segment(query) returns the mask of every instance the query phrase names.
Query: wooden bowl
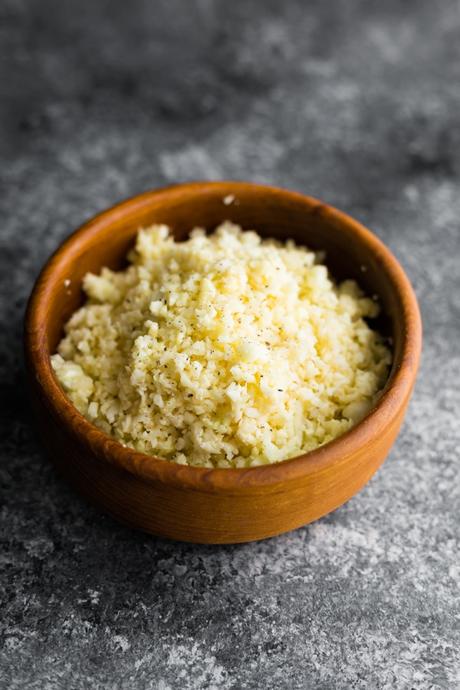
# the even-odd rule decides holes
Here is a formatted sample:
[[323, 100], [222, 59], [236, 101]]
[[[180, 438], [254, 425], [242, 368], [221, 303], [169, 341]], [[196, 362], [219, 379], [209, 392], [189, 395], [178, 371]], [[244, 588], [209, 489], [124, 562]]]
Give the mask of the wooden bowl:
[[[180, 185], [141, 194], [111, 208], [86, 223], [66, 240], [44, 267], [34, 287], [27, 310], [25, 326], [25, 350], [28, 380], [43, 442], [56, 466], [84, 496], [124, 523], [163, 537], [199, 543], [236, 543], [266, 538], [298, 527], [329, 513], [353, 496], [367, 482], [385, 458], [398, 433], [416, 377], [421, 347], [421, 323], [416, 297], [398, 261], [375, 236], [352, 218], [310, 197], [281, 189], [240, 182], [204, 182]], [[385, 390], [377, 405], [360, 423], [339, 438], [314, 451], [284, 462], [247, 469], [212, 469], [183, 466], [125, 448], [86, 420], [63, 393], [49, 362], [62, 336], [64, 324], [82, 302], [81, 281], [87, 271], [98, 272], [104, 264], [112, 268], [121, 268], [139, 227], [161, 222], [170, 225], [177, 239], [185, 238], [190, 229], [198, 225], [211, 229], [227, 218], [263, 235], [282, 239], [291, 238], [313, 249], [325, 249], [327, 265], [338, 279], [353, 278], [370, 294], [378, 294], [385, 314], [378, 326], [393, 338], [394, 362]]]

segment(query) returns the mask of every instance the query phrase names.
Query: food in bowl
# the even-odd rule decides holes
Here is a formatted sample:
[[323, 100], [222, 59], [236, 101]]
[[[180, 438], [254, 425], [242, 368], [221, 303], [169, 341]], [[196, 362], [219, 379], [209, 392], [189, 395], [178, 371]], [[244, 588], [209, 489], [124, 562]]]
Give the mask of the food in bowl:
[[310, 451], [341, 435], [359, 421], [375, 403], [388, 377], [392, 355], [382, 336], [365, 321], [378, 316], [379, 304], [363, 294], [355, 281], [334, 282], [323, 262], [325, 256], [294, 244], [263, 239], [254, 231], [244, 231], [238, 226], [226, 221], [209, 236], [201, 229], [193, 230], [188, 241], [176, 242], [164, 224], [139, 230], [128, 268], [117, 272], [104, 267], [99, 275], [87, 274], [82, 284], [88, 300], [70, 319], [51, 363], [63, 389], [82, 414], [95, 425], [128, 447], [178, 463], [209, 467], [247, 467], [277, 462]]

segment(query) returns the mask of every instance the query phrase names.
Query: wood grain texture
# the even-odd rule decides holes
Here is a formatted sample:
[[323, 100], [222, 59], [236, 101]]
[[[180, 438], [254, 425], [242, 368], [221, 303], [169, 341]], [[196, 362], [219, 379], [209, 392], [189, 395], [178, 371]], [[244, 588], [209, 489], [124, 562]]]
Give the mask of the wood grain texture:
[[[160, 536], [200, 543], [236, 543], [266, 538], [306, 524], [338, 507], [355, 494], [381, 465], [398, 434], [415, 380], [421, 351], [421, 322], [417, 302], [409, 281], [394, 256], [373, 234], [348, 216], [312, 198], [277, 188], [238, 182], [203, 182], [175, 186], [142, 194], [101, 213], [77, 230], [48, 261], [37, 281], [29, 301], [25, 324], [25, 353], [29, 385], [41, 435], [54, 463], [82, 494], [121, 521]], [[196, 224], [211, 229], [227, 218], [266, 237], [288, 238], [327, 253], [326, 262], [337, 279], [354, 278], [369, 294], [377, 293], [385, 311], [379, 326], [393, 337], [394, 363], [383, 395], [368, 416], [346, 434], [316, 451], [280, 463], [248, 469], [211, 469], [182, 466], [125, 448], [89, 423], [63, 394], [49, 362], [62, 335], [64, 323], [82, 302], [81, 281], [87, 271], [98, 272], [102, 266], [121, 268], [138, 228], [157, 222], [170, 225], [177, 240], [183, 239]], [[228, 206], [222, 200], [231, 194], [236, 200]]]

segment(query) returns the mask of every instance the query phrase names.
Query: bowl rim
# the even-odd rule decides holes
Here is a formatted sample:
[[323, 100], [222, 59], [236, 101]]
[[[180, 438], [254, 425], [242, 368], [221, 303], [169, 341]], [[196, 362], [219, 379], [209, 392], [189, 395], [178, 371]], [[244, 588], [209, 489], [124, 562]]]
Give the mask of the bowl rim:
[[[157, 188], [128, 198], [93, 216], [64, 240], [44, 265], [35, 283], [26, 309], [24, 335], [25, 358], [28, 372], [40, 389], [40, 396], [58, 421], [91, 453], [147, 481], [159, 482], [180, 488], [231, 494], [260, 489], [276, 491], [286, 484], [346, 461], [384, 432], [406, 405], [414, 385], [421, 352], [422, 327], [420, 313], [415, 293], [401, 265], [389, 249], [369, 230], [347, 214], [310, 196], [298, 192], [272, 186], [240, 181], [197, 181]], [[239, 193], [250, 189], [303, 204], [306, 210], [318, 212], [340, 225], [346, 225], [360, 241], [365, 243], [380, 263], [395, 287], [402, 306], [403, 341], [400, 359], [392, 368], [382, 396], [366, 417], [348, 431], [325, 445], [296, 457], [270, 464], [246, 468], [211, 468], [182, 465], [126, 447], [89, 422], [74, 406], [61, 387], [53, 371], [46, 342], [47, 302], [50, 297], [54, 273], [77, 253], [79, 246], [114, 221], [126, 217], [145, 206], [154, 206], [166, 198], [171, 199], [186, 192], [199, 194], [210, 191], [226, 196], [233, 193], [237, 198]]]

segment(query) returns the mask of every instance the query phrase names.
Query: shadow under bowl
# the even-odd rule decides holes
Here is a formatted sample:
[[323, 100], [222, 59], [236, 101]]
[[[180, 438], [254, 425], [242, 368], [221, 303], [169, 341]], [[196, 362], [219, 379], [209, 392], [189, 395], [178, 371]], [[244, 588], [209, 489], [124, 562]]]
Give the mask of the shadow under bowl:
[[[334, 510], [361, 489], [385, 459], [399, 431], [415, 380], [421, 351], [421, 320], [414, 292], [400, 264], [378, 238], [352, 218], [312, 198], [286, 190], [243, 182], [196, 182], [147, 192], [121, 203], [91, 219], [65, 241], [45, 265], [35, 285], [29, 301], [25, 324], [25, 352], [28, 381], [41, 437], [55, 465], [83, 495], [123, 523], [163, 537], [199, 543], [236, 543], [266, 538], [302, 526]], [[82, 278], [89, 271], [97, 273], [104, 265], [116, 270], [123, 267], [139, 227], [157, 223], [169, 224], [176, 239], [183, 240], [195, 225], [212, 229], [227, 218], [268, 238], [291, 239], [314, 250], [325, 250], [328, 267], [336, 279], [354, 278], [368, 294], [379, 296], [383, 314], [378, 327], [393, 340], [393, 364], [385, 389], [374, 409], [350, 431], [315, 451], [279, 463], [245, 469], [212, 469], [183, 466], [125, 448], [86, 420], [63, 393], [49, 362], [62, 336], [64, 323], [83, 302]]]

